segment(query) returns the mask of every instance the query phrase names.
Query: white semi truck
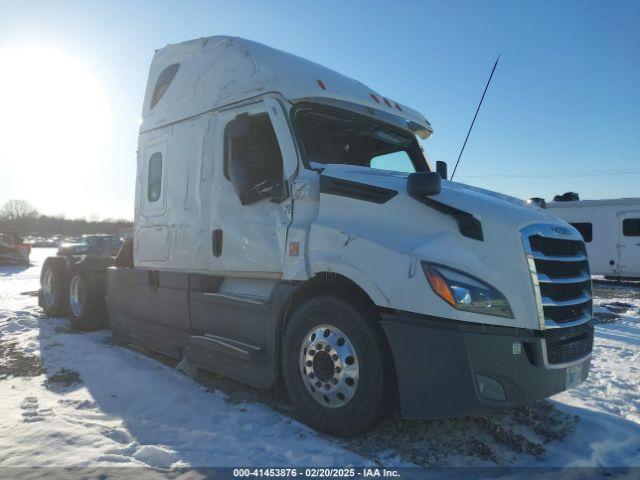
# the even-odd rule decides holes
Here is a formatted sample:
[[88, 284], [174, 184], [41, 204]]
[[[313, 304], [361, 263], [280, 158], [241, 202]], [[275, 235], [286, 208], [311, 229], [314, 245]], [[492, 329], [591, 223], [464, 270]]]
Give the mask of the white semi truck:
[[49, 316], [68, 315], [76, 328], [100, 328], [108, 324], [117, 337], [266, 390], [281, 380], [301, 418], [317, 429], [344, 436], [364, 431], [397, 405], [405, 417], [420, 418], [464, 415], [535, 402], [583, 382], [588, 375], [593, 337], [591, 287], [584, 244], [578, 231], [539, 208], [506, 196], [445, 180], [447, 167], [440, 162], [434, 173], [417, 141], [431, 136], [431, 124], [419, 113], [358, 82], [304, 59], [241, 38], [211, 37], [168, 46], [154, 53], [142, 113], [137, 160], [134, 239], [125, 242], [115, 260], [77, 257], [51, 257], [43, 265], [40, 303]]

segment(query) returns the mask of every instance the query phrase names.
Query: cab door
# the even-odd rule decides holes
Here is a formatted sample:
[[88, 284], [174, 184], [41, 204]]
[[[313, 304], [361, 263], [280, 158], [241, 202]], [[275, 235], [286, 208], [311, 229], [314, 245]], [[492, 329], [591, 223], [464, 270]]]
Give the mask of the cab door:
[[289, 182], [297, 170], [297, 156], [283, 110], [275, 99], [266, 99], [253, 104], [222, 112], [218, 118], [216, 156], [223, 161], [217, 161], [214, 173], [213, 199], [215, 213], [212, 224], [212, 253], [217, 270], [227, 275], [239, 274], [265, 278], [279, 278], [283, 270], [288, 228], [291, 222], [292, 210]]
[[619, 240], [618, 244], [619, 248], [619, 258], [617, 275], [624, 276], [640, 276], [640, 210], [623, 212], [618, 214], [619, 223]]

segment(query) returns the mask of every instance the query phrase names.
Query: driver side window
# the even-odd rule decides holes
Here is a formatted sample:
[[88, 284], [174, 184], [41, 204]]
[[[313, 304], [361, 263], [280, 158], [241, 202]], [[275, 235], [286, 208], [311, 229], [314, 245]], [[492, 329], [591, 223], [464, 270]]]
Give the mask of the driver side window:
[[239, 135], [233, 133], [232, 120], [225, 129], [225, 148], [224, 171], [225, 177], [236, 185], [245, 185], [247, 198], [241, 198], [244, 205], [265, 197], [263, 190], [282, 183], [283, 175], [283, 159], [277, 139], [267, 112], [255, 115], [240, 117], [244, 124], [244, 132]]

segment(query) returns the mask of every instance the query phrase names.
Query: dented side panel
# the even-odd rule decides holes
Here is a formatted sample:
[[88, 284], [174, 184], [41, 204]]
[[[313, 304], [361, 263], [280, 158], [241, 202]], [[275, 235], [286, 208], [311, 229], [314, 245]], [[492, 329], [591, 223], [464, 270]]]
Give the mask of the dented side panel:
[[[140, 135], [137, 181], [137, 204], [134, 241], [134, 262], [137, 267], [198, 270], [209, 268], [207, 256], [202, 254], [202, 246], [206, 244], [208, 235], [207, 213], [212, 205], [209, 199], [211, 175], [213, 160], [209, 139], [210, 115], [201, 116], [163, 129], [160, 136], [156, 132]], [[149, 158], [156, 152], [162, 153], [162, 173], [160, 198], [154, 201], [149, 199]]]

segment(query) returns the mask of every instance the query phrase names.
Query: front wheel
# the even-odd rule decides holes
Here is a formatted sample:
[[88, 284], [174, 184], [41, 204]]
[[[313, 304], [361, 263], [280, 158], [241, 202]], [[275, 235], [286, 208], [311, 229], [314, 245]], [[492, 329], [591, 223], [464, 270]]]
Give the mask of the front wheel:
[[360, 310], [336, 297], [324, 296], [307, 301], [295, 311], [287, 326], [283, 341], [282, 369], [288, 395], [305, 423], [319, 430], [338, 436], [351, 436], [362, 432], [381, 420], [388, 411], [391, 399], [395, 398], [394, 393], [390, 355], [382, 332], [372, 319], [367, 319]]

